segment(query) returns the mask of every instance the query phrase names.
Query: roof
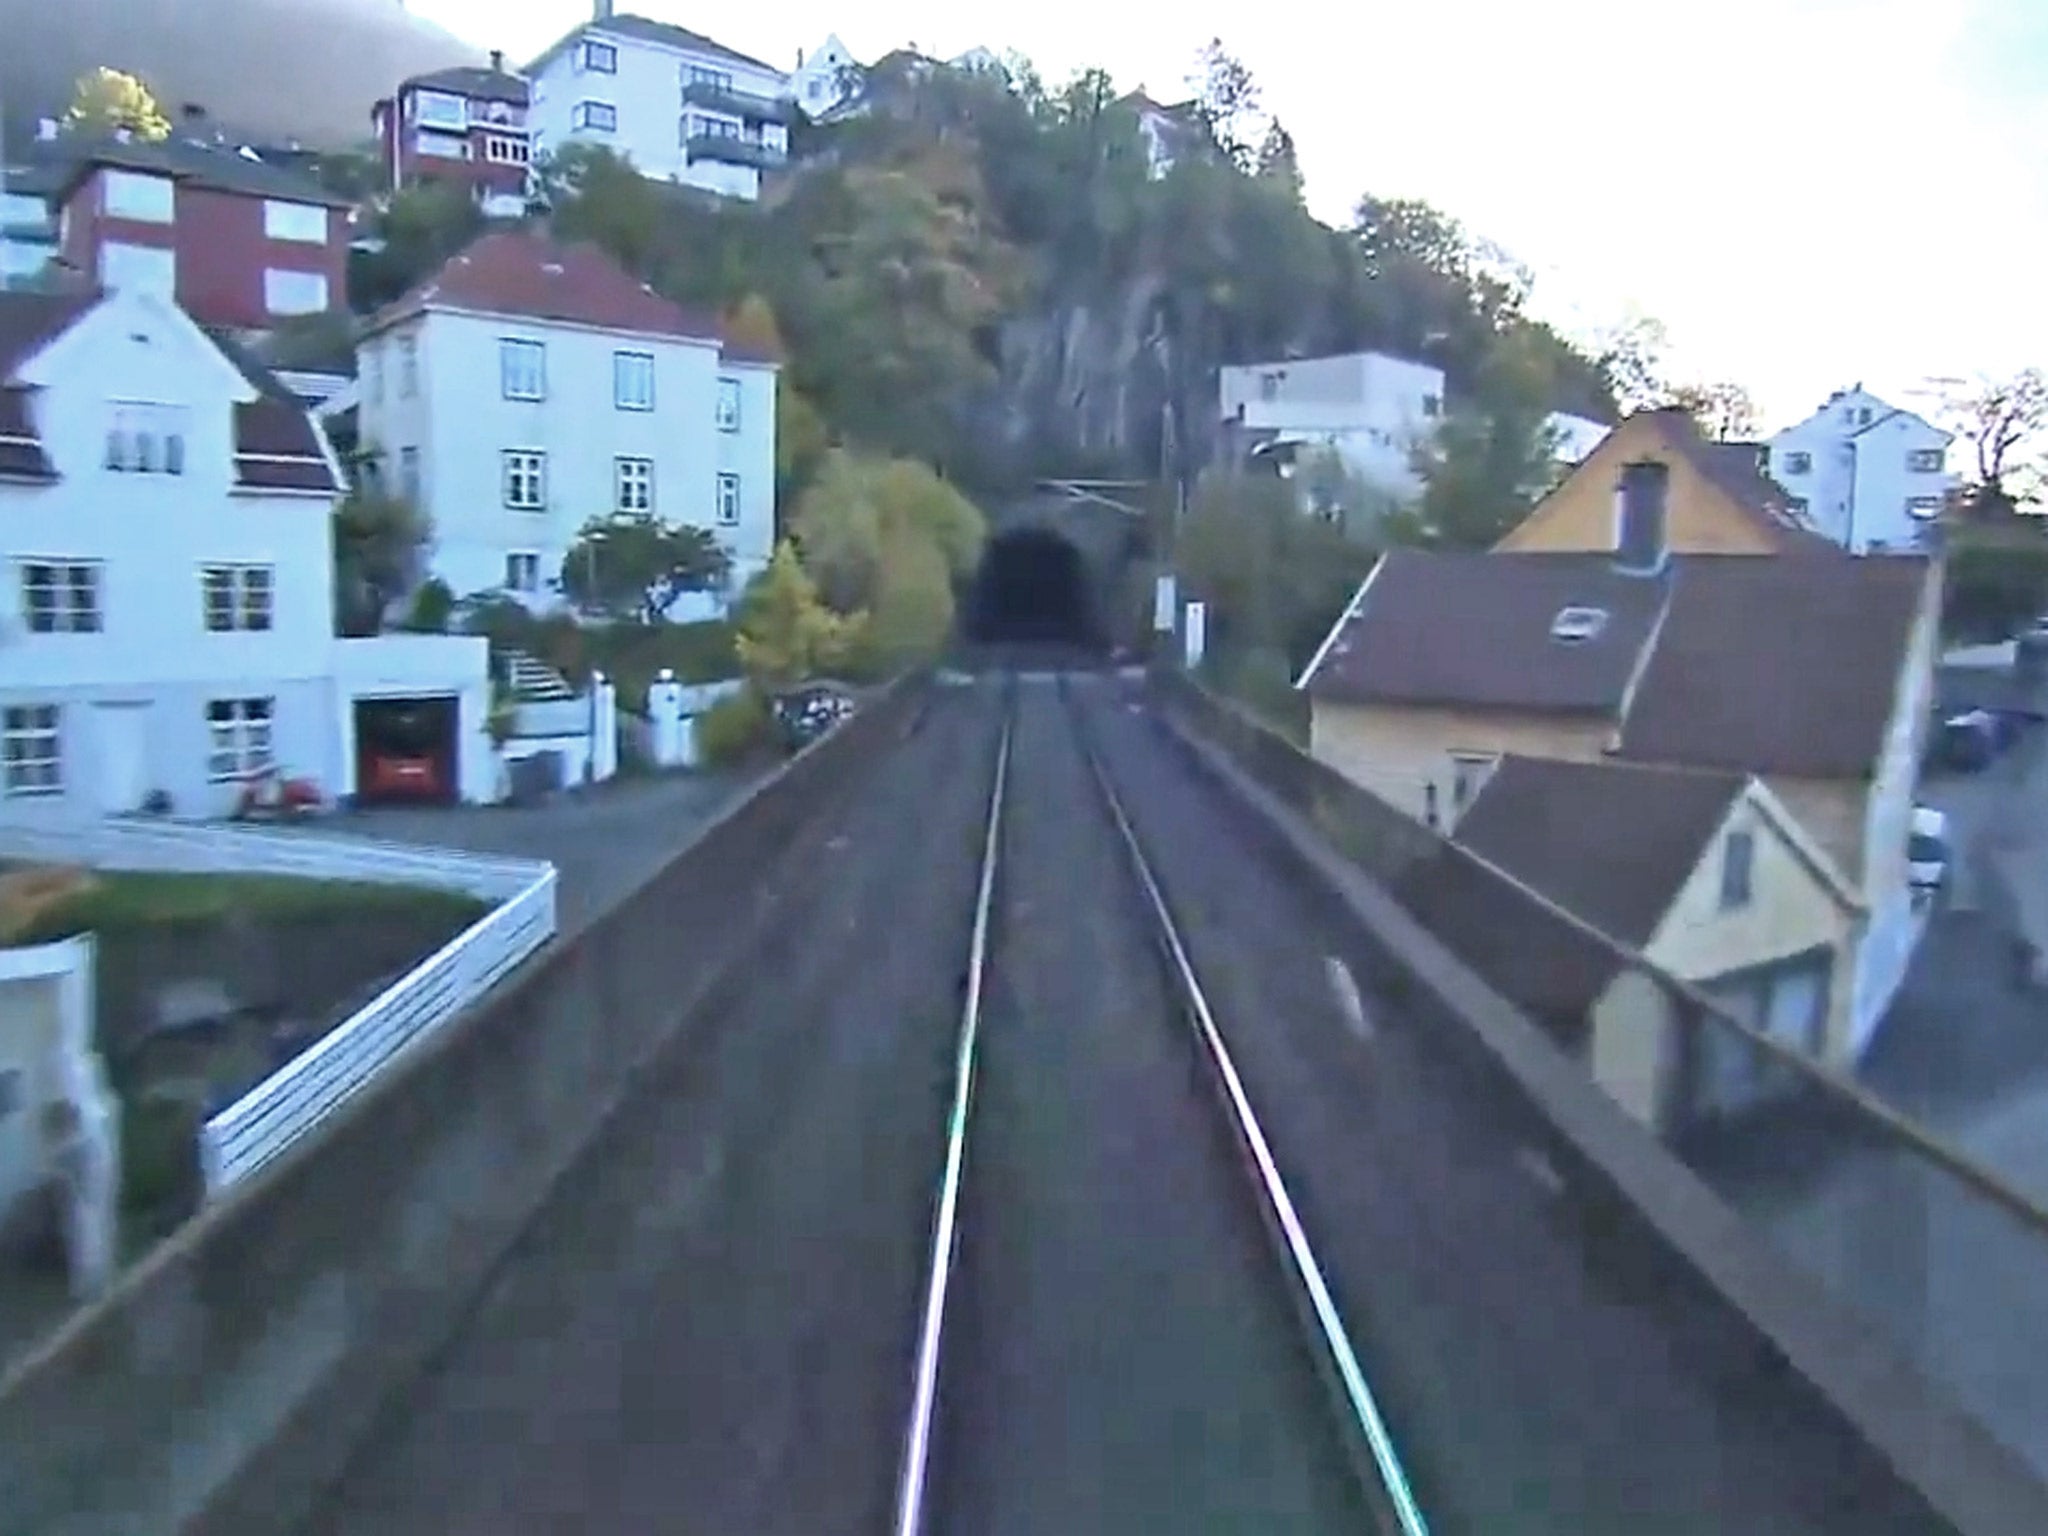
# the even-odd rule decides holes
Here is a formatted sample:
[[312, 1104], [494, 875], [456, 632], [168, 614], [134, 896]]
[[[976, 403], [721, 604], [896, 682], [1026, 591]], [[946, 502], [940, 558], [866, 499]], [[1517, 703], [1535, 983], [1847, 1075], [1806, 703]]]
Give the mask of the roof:
[[56, 196], [66, 199], [96, 167], [113, 167], [166, 176], [206, 188], [248, 196], [341, 208], [350, 207], [352, 200], [331, 191], [304, 173], [263, 162], [235, 148], [175, 138], [153, 143], [136, 140], [105, 139], [80, 145]]
[[582, 23], [552, 44], [527, 67], [525, 74], [532, 76], [574, 43], [589, 35], [608, 35], [672, 47], [777, 75], [784, 73], [772, 65], [719, 43], [703, 34], [679, 26], [634, 15], [617, 15]]
[[[583, 242], [566, 245], [526, 228], [486, 233], [372, 319], [368, 328], [374, 332], [432, 308], [447, 308], [722, 343], [722, 329], [715, 318], [674, 303], [638, 281], [598, 246]], [[735, 347], [728, 355], [735, 361], [775, 361], [750, 349]]]
[[237, 486], [253, 489], [339, 492], [343, 488], [322, 448], [308, 411], [295, 400], [280, 400], [266, 395], [254, 401], [235, 405], [235, 461]]
[[1503, 758], [1456, 826], [1455, 839], [1620, 943], [1638, 951], [1648, 943], [1748, 782], [1746, 775], [1732, 772], [1510, 756]]
[[1697, 469], [1704, 478], [1721, 490], [1746, 518], [1772, 536], [1784, 553], [1844, 553], [1838, 545], [1813, 529], [1795, 507], [1793, 497], [1762, 470], [1758, 445], [1715, 441], [1706, 438], [1692, 415], [1681, 407], [1664, 407], [1645, 414], [1654, 416], [1666, 442]]
[[28, 409], [28, 397], [33, 391], [21, 386], [0, 387], [0, 478], [16, 480], [53, 481], [56, 477], [54, 468], [48, 460]]
[[17, 368], [98, 304], [101, 294], [96, 288], [81, 288], [50, 292], [0, 288], [0, 377], [11, 377]]
[[[1666, 598], [1667, 580], [1619, 572], [1609, 556], [1596, 554], [1502, 554], [1397, 550], [1386, 555], [1372, 577], [1360, 610], [1342, 629], [1306, 682], [1314, 695], [1347, 702], [1455, 706], [1598, 714], [1617, 714]], [[1550, 629], [1562, 610], [1574, 607], [1598, 609], [1608, 615], [1597, 635], [1568, 643], [1553, 638]]]
[[1930, 565], [1924, 556], [1889, 554], [1826, 560], [1717, 556], [1680, 557], [1671, 605], [1622, 727], [1620, 755], [1632, 759], [1821, 778], [1869, 778], [1882, 751], [1898, 695], [1901, 668], [1927, 590]]
[[418, 75], [402, 82], [399, 90], [418, 89], [442, 91], [479, 100], [490, 100], [525, 105], [529, 99], [529, 84], [524, 78], [503, 71], [471, 66], [456, 66]]

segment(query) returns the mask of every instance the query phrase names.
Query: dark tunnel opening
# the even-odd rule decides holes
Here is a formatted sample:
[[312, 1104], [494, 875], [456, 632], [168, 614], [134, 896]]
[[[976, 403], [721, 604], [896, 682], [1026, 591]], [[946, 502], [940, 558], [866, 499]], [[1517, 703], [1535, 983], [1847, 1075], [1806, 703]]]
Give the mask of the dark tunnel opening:
[[963, 637], [979, 644], [1054, 644], [1101, 649], [1104, 639], [1085, 556], [1073, 542], [1051, 529], [1030, 526], [999, 534], [988, 544], [970, 590], [963, 615]]

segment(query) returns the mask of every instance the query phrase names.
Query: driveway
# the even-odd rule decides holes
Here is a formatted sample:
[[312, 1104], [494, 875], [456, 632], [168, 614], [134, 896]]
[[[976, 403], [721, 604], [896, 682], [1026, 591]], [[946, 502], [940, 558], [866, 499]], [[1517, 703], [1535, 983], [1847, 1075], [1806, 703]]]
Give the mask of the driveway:
[[753, 780], [746, 775], [682, 773], [618, 779], [535, 806], [489, 806], [438, 808], [382, 807], [345, 813], [318, 824], [325, 830], [472, 852], [551, 861], [558, 869], [557, 909], [560, 936], [572, 936], [650, 878], [694, 840], [704, 825], [743, 792]]

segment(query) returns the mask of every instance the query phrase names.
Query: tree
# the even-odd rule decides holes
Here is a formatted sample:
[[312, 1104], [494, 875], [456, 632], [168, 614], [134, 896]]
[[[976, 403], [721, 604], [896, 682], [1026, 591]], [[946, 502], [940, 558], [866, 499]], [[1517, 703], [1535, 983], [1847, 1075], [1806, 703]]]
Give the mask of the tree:
[[664, 263], [666, 207], [659, 185], [641, 174], [629, 159], [601, 146], [568, 144], [547, 161], [540, 175], [555, 234], [563, 240], [594, 242], [642, 281], [653, 281]]
[[722, 588], [729, 572], [730, 557], [713, 533], [700, 527], [665, 524], [647, 512], [617, 513], [587, 522], [564, 560], [560, 581], [564, 595], [580, 608], [620, 621], [649, 625], [662, 622], [685, 594]]
[[145, 84], [134, 75], [103, 66], [79, 77], [62, 123], [67, 130], [87, 134], [105, 135], [124, 130], [137, 139], [154, 142], [170, 137], [171, 124]]
[[767, 567], [748, 587], [740, 607], [736, 645], [741, 664], [751, 684], [761, 693], [773, 695], [839, 666], [865, 628], [865, 615], [839, 615], [825, 605], [790, 540], [779, 543]]
[[392, 606], [415, 587], [424, 569], [424, 557], [431, 533], [430, 523], [409, 502], [360, 485], [336, 510], [333, 520], [336, 627], [342, 635], [361, 636], [378, 634]]
[[1303, 179], [1299, 167], [1296, 147], [1291, 135], [1276, 117], [1269, 124], [1256, 156], [1255, 174], [1283, 186], [1294, 200], [1299, 201], [1303, 194]]
[[[1954, 430], [1973, 445], [1973, 474], [1963, 499], [1979, 513], [2010, 512], [2039, 496], [2039, 486], [2025, 481], [2038, 478], [2041, 470], [2023, 463], [2023, 458], [2048, 431], [2048, 375], [2039, 368], [2027, 368], [2007, 378], [1979, 377], [1974, 384], [1952, 386], [1943, 410]], [[2026, 478], [2012, 484], [2018, 471]]]
[[454, 183], [430, 182], [393, 193], [374, 221], [375, 247], [350, 253], [350, 301], [359, 312], [370, 313], [397, 299], [467, 245], [481, 232], [485, 220], [475, 202]]
[[1452, 406], [1431, 441], [1419, 447], [1415, 463], [1425, 488], [1408, 524], [1408, 536], [1435, 546], [1486, 549], [1517, 524], [1552, 482], [1559, 443], [1548, 421], [1554, 380], [1543, 353], [1522, 338], [1510, 338], [1489, 357], [1473, 396]]
[[829, 452], [814, 481], [798, 503], [792, 527], [808, 568], [831, 605], [845, 613], [879, 604], [886, 557], [915, 543], [932, 547], [949, 581], [965, 578], [977, 565], [986, 537], [986, 519], [977, 507], [923, 464], [910, 460], [868, 458], [842, 449]]
[[881, 555], [874, 607], [869, 614], [864, 651], [874, 664], [889, 668], [938, 655], [952, 629], [955, 607], [951, 577], [939, 545], [898, 529], [887, 538]]
[[1667, 403], [1684, 409], [1691, 414], [1705, 436], [1715, 441], [1737, 441], [1753, 438], [1758, 431], [1758, 414], [1753, 399], [1745, 388], [1738, 383], [1722, 381], [1677, 386], [1668, 392]]
[[1670, 393], [1663, 380], [1663, 362], [1668, 340], [1663, 324], [1652, 318], [1638, 315], [1603, 333], [1596, 341], [1596, 365], [1612, 397], [1624, 411], [1633, 411], [1665, 402]]
[[1195, 108], [1218, 147], [1240, 170], [1253, 169], [1260, 130], [1260, 91], [1249, 69], [1225, 48], [1220, 38], [1213, 38], [1199, 52], [1189, 82], [1195, 93]]

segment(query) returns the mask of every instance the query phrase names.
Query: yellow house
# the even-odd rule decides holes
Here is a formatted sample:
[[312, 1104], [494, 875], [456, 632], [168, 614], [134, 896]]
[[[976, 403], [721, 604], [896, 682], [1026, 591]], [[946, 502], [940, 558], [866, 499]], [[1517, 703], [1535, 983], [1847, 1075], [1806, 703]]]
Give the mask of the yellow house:
[[1707, 555], [1653, 557], [1637, 545], [1623, 555], [1391, 552], [1369, 575], [1297, 684], [1309, 694], [1311, 753], [1414, 817], [1453, 832], [1495, 763], [1508, 755], [1716, 770], [1758, 779], [1867, 913], [1852, 977], [1834, 995], [1849, 998], [1848, 1048], [1860, 1051], [1896, 987], [1918, 932], [1905, 861], [1917, 771], [1931, 704], [1940, 576], [1932, 561], [1909, 555], [1770, 559]]
[[[1730, 1013], [1821, 1059], [1842, 1063], [1852, 1057], [1855, 956], [1864, 910], [1856, 892], [1765, 784], [1739, 773], [1508, 756], [1488, 777], [1460, 823], [1455, 841], [1669, 975], [1692, 984]], [[1708, 1034], [1689, 1078], [1695, 1101], [1735, 1109], [1755, 1087], [1753, 1054], [1726, 1037]], [[1588, 1022], [1588, 1050], [1628, 1049], [1626, 1034], [1598, 1030], [1598, 1019], [1628, 969], [1622, 953], [1589, 956], [1572, 974], [1578, 998], [1556, 997], [1554, 1005], [1577, 1005]], [[1596, 1060], [1589, 1064], [1604, 1082], [1626, 1074], [1624, 1065]], [[1675, 1077], [1681, 1063], [1666, 1054], [1657, 1070]]]
[[1806, 524], [1801, 505], [1762, 471], [1759, 445], [1705, 440], [1690, 413], [1675, 408], [1635, 412], [1620, 423], [1496, 547], [1499, 552], [1556, 553], [1614, 552], [1622, 548], [1630, 474], [1643, 465], [1658, 466], [1665, 480], [1662, 543], [1671, 553], [1749, 555], [1844, 552]]

